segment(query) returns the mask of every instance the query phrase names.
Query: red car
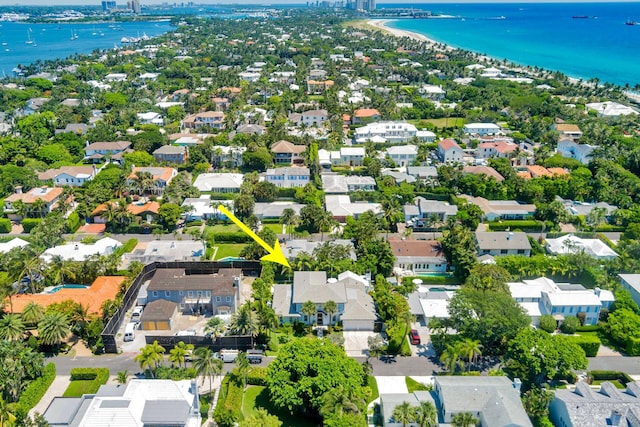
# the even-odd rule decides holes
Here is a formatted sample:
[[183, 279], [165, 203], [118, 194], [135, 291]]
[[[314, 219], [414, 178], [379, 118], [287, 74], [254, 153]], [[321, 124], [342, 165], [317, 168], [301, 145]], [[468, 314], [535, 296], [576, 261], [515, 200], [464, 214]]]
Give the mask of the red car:
[[419, 334], [417, 330], [413, 329], [409, 332], [409, 336], [410, 342], [412, 345], [420, 345], [421, 342]]

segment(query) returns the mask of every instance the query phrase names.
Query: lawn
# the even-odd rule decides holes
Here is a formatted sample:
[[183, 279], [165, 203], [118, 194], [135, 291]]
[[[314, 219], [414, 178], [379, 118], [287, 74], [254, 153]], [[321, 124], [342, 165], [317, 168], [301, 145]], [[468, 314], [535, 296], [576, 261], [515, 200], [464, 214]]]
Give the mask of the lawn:
[[431, 389], [431, 387], [429, 387], [407, 376], [405, 380], [407, 387], [409, 393], [412, 393], [416, 391], [427, 391]]
[[245, 245], [246, 244], [234, 244], [231, 243], [227, 244], [218, 244], [214, 245], [218, 248], [216, 255], [216, 260], [227, 257], [238, 257], [240, 252]]
[[591, 384], [589, 385], [600, 385], [605, 382], [609, 382], [613, 384], [617, 389], [626, 389], [627, 385], [623, 383], [618, 380], [592, 380]]
[[237, 225], [233, 224], [226, 225], [222, 224], [216, 224], [218, 225], [210, 226], [206, 226], [205, 229], [205, 234], [208, 234], [207, 235], [212, 232], [215, 233], [234, 233], [239, 232], [241, 231], [239, 227]]
[[448, 127], [450, 128], [455, 127], [459, 128], [463, 127], [464, 123], [464, 118], [458, 117], [448, 117], [450, 118], [427, 119], [419, 119], [409, 120], [408, 122], [415, 125], [416, 127], [421, 128], [427, 127], [428, 122], [429, 123], [437, 127]]
[[96, 380], [75, 380], [70, 382], [69, 386], [68, 386], [63, 395], [63, 397], [80, 397], [85, 394], [95, 394], [98, 390], [101, 384], [96, 384]]
[[377, 398], [379, 397], [379, 393], [376, 380], [373, 376], [369, 375], [367, 379], [367, 385], [371, 390], [371, 395], [369, 399], [369, 402], [371, 402]]
[[263, 224], [263, 228], [267, 228], [271, 230], [275, 233], [278, 234], [282, 234], [283, 226], [282, 224]]
[[243, 408], [242, 408], [245, 419], [246, 418], [252, 415], [256, 410], [256, 409], [261, 407], [267, 410], [269, 413], [278, 417], [282, 423], [282, 427], [316, 427], [319, 425], [306, 418], [303, 418], [298, 415], [292, 415], [285, 411], [282, 411], [274, 408], [269, 400], [268, 392], [266, 387], [258, 386], [249, 386], [245, 392]]

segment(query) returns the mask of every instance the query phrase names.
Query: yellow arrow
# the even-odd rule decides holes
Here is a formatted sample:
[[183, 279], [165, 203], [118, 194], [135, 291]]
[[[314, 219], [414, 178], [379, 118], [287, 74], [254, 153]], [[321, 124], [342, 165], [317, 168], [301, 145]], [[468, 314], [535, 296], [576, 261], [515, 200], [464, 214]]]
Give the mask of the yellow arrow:
[[225, 207], [223, 205], [219, 205], [217, 209], [226, 216], [246, 233], [269, 253], [260, 259], [277, 263], [290, 268], [288, 261], [283, 253], [278, 240], [276, 239], [273, 247], [271, 247], [245, 224], [241, 221]]

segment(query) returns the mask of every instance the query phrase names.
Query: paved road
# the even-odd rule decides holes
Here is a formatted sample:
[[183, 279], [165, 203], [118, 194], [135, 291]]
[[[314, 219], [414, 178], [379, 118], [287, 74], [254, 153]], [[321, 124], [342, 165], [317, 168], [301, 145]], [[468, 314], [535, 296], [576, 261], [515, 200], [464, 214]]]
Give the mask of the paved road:
[[633, 375], [640, 375], [640, 357], [603, 356], [600, 357], [588, 358], [588, 370], [610, 370], [621, 371]]

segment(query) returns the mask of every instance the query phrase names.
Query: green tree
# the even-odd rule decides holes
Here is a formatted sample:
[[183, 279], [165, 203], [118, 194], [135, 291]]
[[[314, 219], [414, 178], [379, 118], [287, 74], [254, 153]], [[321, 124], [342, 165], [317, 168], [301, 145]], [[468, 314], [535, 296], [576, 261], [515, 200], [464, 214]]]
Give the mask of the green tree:
[[557, 326], [557, 322], [552, 315], [548, 314], [541, 316], [539, 325], [540, 329], [548, 333], [553, 333], [555, 330]]
[[475, 363], [478, 357], [482, 355], [481, 348], [482, 350], [482, 346], [479, 341], [473, 340], [468, 338], [464, 338], [460, 343], [460, 355], [468, 361], [468, 367], [471, 363]]
[[525, 410], [536, 426], [542, 419], [547, 417], [549, 413], [549, 405], [553, 399], [554, 395], [544, 389], [535, 387], [523, 393], [522, 399], [523, 405]]
[[295, 224], [297, 220], [297, 216], [294, 210], [290, 208], [285, 208], [282, 213], [280, 223], [285, 225], [290, 238], [292, 233], [291, 227]]
[[569, 335], [574, 334], [577, 329], [577, 328], [581, 326], [581, 323], [577, 316], [567, 316], [563, 321], [560, 326], [560, 330], [564, 333]]
[[180, 219], [182, 214], [182, 210], [180, 206], [176, 204], [170, 203], [166, 203], [159, 208], [158, 215], [162, 222], [169, 228], [174, 228]]
[[336, 415], [341, 416], [346, 413], [359, 414], [366, 403], [362, 397], [346, 391], [342, 385], [338, 385], [336, 388], [325, 393], [322, 397], [322, 405], [320, 408], [320, 413], [325, 420], [330, 417]]
[[282, 427], [282, 422], [275, 416], [270, 414], [263, 408], [258, 408], [253, 414], [239, 423], [239, 427]]
[[304, 302], [301, 308], [301, 312], [309, 319], [307, 321], [310, 325], [310, 323], [314, 323], [316, 319], [317, 309], [316, 304], [311, 301], [307, 301], [305, 302]]
[[414, 409], [414, 421], [417, 422], [420, 427], [435, 427], [437, 424], [437, 411], [435, 407], [432, 402], [426, 401], [420, 401], [419, 406]]
[[214, 316], [208, 320], [204, 330], [205, 333], [210, 333], [213, 338], [216, 338], [223, 335], [226, 326], [223, 319]]
[[331, 331], [331, 329], [333, 321], [333, 315], [338, 312], [338, 307], [334, 300], [330, 300], [326, 302], [325, 302], [323, 306], [324, 311], [329, 315], [329, 327]]
[[453, 416], [451, 420], [451, 425], [454, 427], [471, 427], [475, 426], [480, 422], [469, 412], [461, 412], [463, 413], [458, 413]]
[[31, 326], [36, 325], [41, 320], [45, 313], [44, 309], [41, 305], [32, 301], [27, 303], [23, 309], [21, 315], [22, 320], [27, 326]]
[[212, 383], [215, 376], [221, 373], [223, 364], [222, 360], [216, 358], [213, 352], [207, 347], [199, 347], [194, 352], [193, 368], [194, 367], [198, 375], [203, 377], [203, 382], [207, 376], [209, 379], [210, 390], [213, 390]]
[[243, 389], [244, 391], [247, 386], [247, 378], [250, 372], [251, 368], [249, 360], [244, 352], [240, 352], [237, 357], [235, 361], [235, 367], [237, 375], [242, 379]]
[[635, 313], [639, 312], [638, 306], [632, 298], [629, 291], [624, 289], [617, 290], [614, 295], [615, 299], [612, 307], [612, 311], [616, 311], [620, 309], [627, 309]]
[[141, 369], [145, 370], [148, 369], [152, 378], [155, 377], [154, 373], [156, 368], [161, 364], [164, 359], [165, 348], [160, 345], [157, 340], [152, 343], [154, 344], [148, 344], [142, 348], [140, 353], [134, 357], [134, 360], [140, 364]]
[[129, 376], [129, 371], [127, 370], [123, 370], [125, 371], [119, 371], [115, 380], [117, 381], [119, 385], [124, 385], [128, 382]]
[[415, 421], [415, 415], [414, 408], [406, 401], [401, 404], [396, 406], [393, 410], [392, 417], [396, 423], [401, 423], [405, 427], [411, 422]]
[[39, 340], [43, 345], [56, 346], [62, 342], [71, 333], [69, 321], [68, 317], [64, 313], [56, 312], [50, 312], [45, 314], [38, 324], [38, 328]]
[[246, 303], [232, 315], [229, 326], [232, 333], [240, 335], [250, 335], [252, 338], [257, 336], [260, 328], [258, 316], [256, 312], [252, 310], [251, 305], [252, 304]]
[[469, 275], [470, 271], [476, 263], [477, 250], [477, 246], [474, 235], [465, 227], [461, 225], [453, 223], [448, 226], [441, 241], [443, 252], [448, 262], [455, 268], [454, 275], [461, 280], [465, 280]]
[[318, 414], [323, 404], [323, 397], [328, 391], [335, 390], [340, 384], [346, 393], [351, 395], [355, 399], [364, 397], [362, 385], [363, 379], [363, 367], [355, 360], [347, 357], [343, 349], [327, 341], [308, 338], [296, 338], [281, 347], [275, 360], [268, 365], [267, 372], [267, 385], [271, 401], [276, 408], [284, 409], [292, 413]]
[[10, 341], [17, 341], [23, 339], [25, 331], [25, 326], [20, 316], [21, 315], [9, 313], [11, 314], [5, 314], [0, 321], [0, 339]]
[[234, 201], [234, 213], [239, 219], [243, 220], [253, 214], [255, 203], [253, 196], [246, 194], [239, 194]]
[[173, 365], [186, 367], [186, 360], [188, 355], [192, 352], [194, 348], [194, 344], [186, 344], [182, 341], [179, 341], [170, 351], [169, 360]]

